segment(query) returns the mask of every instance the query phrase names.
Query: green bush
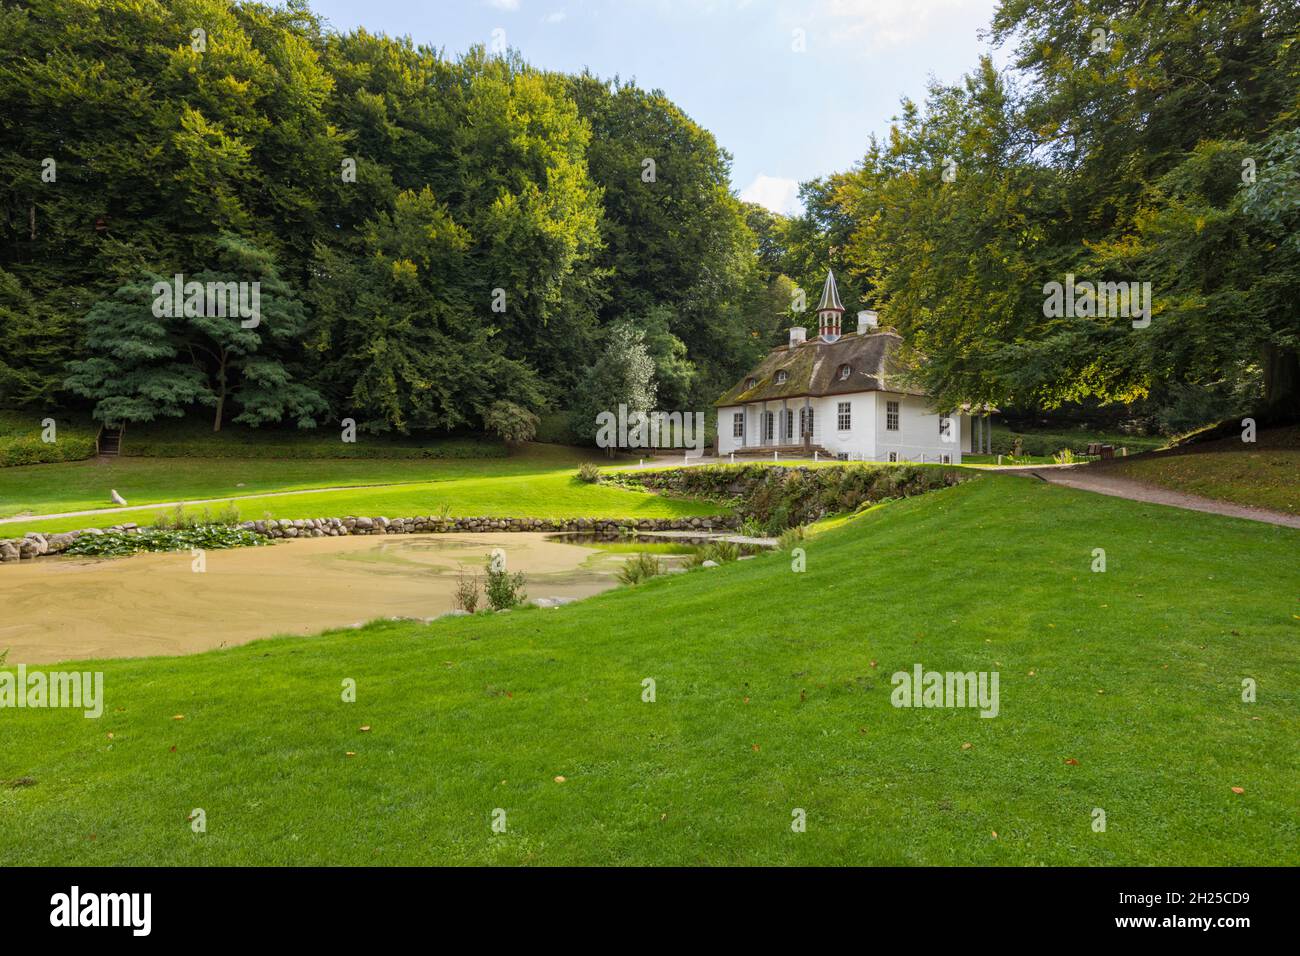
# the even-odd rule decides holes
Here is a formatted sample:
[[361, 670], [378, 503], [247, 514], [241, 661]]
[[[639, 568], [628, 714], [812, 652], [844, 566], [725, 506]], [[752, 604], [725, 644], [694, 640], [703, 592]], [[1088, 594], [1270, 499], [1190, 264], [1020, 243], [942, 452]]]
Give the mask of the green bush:
[[584, 482], [593, 484], [598, 482], [600, 477], [600, 468], [591, 462], [583, 462], [580, 467], [578, 473], [579, 478]]
[[634, 585], [664, 572], [664, 564], [653, 555], [642, 552], [625, 561], [618, 571], [618, 577], [621, 583], [628, 585]]
[[121, 454], [128, 457], [195, 458], [359, 459], [407, 459], [456, 460], [507, 457], [507, 451], [503, 444], [475, 439], [448, 439], [421, 445], [407, 445], [359, 438], [357, 443], [344, 443], [334, 438], [327, 440], [291, 442], [235, 442], [218, 440], [174, 439], [161, 438], [153, 439], [135, 437], [128, 432], [124, 437]]
[[504, 560], [498, 561], [494, 554], [485, 559], [486, 577], [485, 592], [489, 606], [498, 611], [511, 608], [523, 602], [527, 597], [525, 589], [526, 577], [523, 571], [512, 574], [506, 570]]
[[731, 506], [741, 517], [745, 527], [778, 536], [785, 528], [807, 525], [828, 514], [854, 511], [863, 505], [897, 497], [909, 497], [958, 483], [967, 477], [959, 469], [916, 465], [845, 464], [818, 468], [751, 463], [739, 465], [719, 465], [608, 474], [604, 480], [627, 487], [648, 489], [672, 495], [710, 500]]
[[[95, 437], [98, 428], [86, 419], [75, 417], [56, 417], [29, 411], [0, 411], [0, 467], [82, 460], [95, 455]], [[55, 442], [49, 443], [43, 442], [44, 420], [49, 417], [55, 417]]]
[[0, 437], [0, 467], [50, 463], [82, 460], [95, 456], [95, 442], [93, 437], [60, 435], [57, 442], [45, 443], [38, 437]]

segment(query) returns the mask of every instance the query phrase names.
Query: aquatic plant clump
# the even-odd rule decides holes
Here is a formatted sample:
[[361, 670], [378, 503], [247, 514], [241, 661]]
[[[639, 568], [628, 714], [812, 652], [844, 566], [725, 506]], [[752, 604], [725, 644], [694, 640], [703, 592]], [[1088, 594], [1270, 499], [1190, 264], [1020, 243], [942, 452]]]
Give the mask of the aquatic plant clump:
[[186, 550], [191, 548], [218, 549], [266, 545], [270, 540], [255, 531], [223, 525], [204, 525], [180, 529], [163, 529], [147, 528], [131, 532], [121, 531], [110, 531], [99, 534], [81, 534], [63, 553], [68, 554], [95, 556], [124, 556], [148, 552], [162, 552]]

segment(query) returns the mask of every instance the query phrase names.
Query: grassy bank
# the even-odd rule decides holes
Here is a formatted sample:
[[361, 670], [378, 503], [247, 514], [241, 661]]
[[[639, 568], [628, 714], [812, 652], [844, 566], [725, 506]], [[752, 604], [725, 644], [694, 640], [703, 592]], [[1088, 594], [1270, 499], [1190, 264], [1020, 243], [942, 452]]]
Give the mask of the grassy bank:
[[[1107, 498], [992, 474], [949, 489], [890, 504], [806, 541], [807, 572], [796, 575], [782, 553], [658, 580], [565, 608], [414, 624], [387, 623], [305, 639], [285, 638], [186, 658], [104, 661], [105, 715], [97, 721], [63, 710], [5, 711], [0, 766], [0, 864], [443, 863], [582, 864], [1294, 864], [1298, 831], [1300, 572], [1293, 561], [1300, 535], [1289, 529]], [[890, 706], [890, 675], [922, 663], [926, 669], [1000, 672], [1000, 716], [989, 720], [968, 709], [903, 709]], [[207, 833], [194, 834], [187, 820], [196, 807], [206, 811]], [[1258, 704], [1240, 700], [1244, 677], [1258, 681]], [[807, 810], [807, 833], [791, 832], [793, 809]], [[357, 703], [340, 702], [340, 685], [357, 681]], [[1096, 547], [1107, 551], [1106, 573], [1090, 572]], [[491, 831], [493, 809], [506, 810], [507, 832]], [[656, 681], [656, 702], [642, 702], [644, 678]], [[1106, 811], [1106, 832], [1093, 832], [1094, 808]]]
[[1136, 480], [1182, 492], [1292, 514], [1300, 514], [1300, 428], [1293, 427], [1260, 432], [1255, 443], [1244, 443], [1239, 436], [1185, 447], [1170, 452], [1115, 464], [1116, 473]]

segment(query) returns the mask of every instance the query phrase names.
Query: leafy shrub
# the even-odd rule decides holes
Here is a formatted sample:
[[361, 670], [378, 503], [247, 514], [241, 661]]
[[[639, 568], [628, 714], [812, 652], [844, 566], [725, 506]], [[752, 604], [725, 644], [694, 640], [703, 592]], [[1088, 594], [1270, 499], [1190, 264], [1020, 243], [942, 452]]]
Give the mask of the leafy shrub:
[[618, 571], [618, 577], [621, 583], [628, 585], [635, 585], [646, 579], [664, 573], [664, 564], [659, 559], [650, 554], [642, 552], [637, 554], [623, 564]]
[[39, 436], [22, 436], [0, 437], [0, 467], [61, 462], [87, 459], [95, 455], [95, 443], [92, 436], [60, 436], [56, 443], [44, 443]]
[[1058, 464], [1073, 464], [1076, 460], [1073, 451], [1069, 448], [1065, 448], [1053, 455], [1053, 460]]
[[483, 422], [485, 429], [511, 445], [531, 441], [535, 438], [539, 422], [538, 416], [527, 409], [514, 403], [502, 400], [493, 403], [484, 413]]
[[123, 556], [146, 552], [161, 552], [187, 550], [191, 548], [218, 549], [263, 545], [269, 543], [265, 537], [251, 530], [221, 525], [204, 525], [178, 529], [145, 528], [133, 533], [109, 531], [99, 535], [81, 534], [63, 553], [67, 554], [101, 556]]
[[494, 610], [498, 611], [511, 608], [523, 602], [527, 597], [525, 589], [526, 577], [523, 571], [512, 574], [505, 568], [504, 562], [498, 563], [491, 554], [486, 560], [486, 579], [485, 592], [489, 606]]
[[861, 506], [894, 497], [909, 497], [962, 482], [968, 476], [958, 469], [928, 466], [851, 464], [816, 468], [756, 464], [724, 465], [606, 474], [604, 481], [618, 485], [716, 501], [732, 507], [745, 521], [751, 521], [766, 534], [778, 534], [789, 527], [809, 524], [827, 514], [854, 511]]
[[598, 466], [590, 462], [583, 462], [580, 467], [578, 473], [580, 480], [587, 483], [598, 483], [600, 476], [600, 470]]

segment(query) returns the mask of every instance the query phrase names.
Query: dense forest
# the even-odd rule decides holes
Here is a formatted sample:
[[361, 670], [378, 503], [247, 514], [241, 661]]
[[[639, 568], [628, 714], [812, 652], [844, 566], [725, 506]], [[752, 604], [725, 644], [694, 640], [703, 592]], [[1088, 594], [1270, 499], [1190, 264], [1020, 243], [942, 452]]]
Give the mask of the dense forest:
[[[511, 51], [448, 52], [367, 32], [330, 32], [301, 0], [278, 6], [222, 0], [19, 0], [0, 7], [0, 408], [85, 408], [103, 422], [148, 421], [203, 410], [214, 423], [314, 425], [351, 417], [366, 431], [486, 429], [527, 438], [536, 413], [607, 406], [622, 397], [672, 410], [706, 406], [775, 343], [832, 265], [849, 307], [875, 306], [925, 361], [917, 371], [940, 405], [982, 400], [1006, 407], [1116, 406], [1172, 430], [1251, 410], [1283, 418], [1300, 408], [1300, 9], [1292, 2], [1097, 2], [1002, 0], [990, 36], [1015, 51], [1008, 71], [985, 59], [956, 85], [933, 85], [924, 103], [904, 102], [886, 141], [871, 140], [855, 168], [803, 185], [804, 214], [786, 218], [737, 199], [730, 187], [730, 155], [664, 94], [626, 81], [537, 70]], [[1068, 275], [1152, 284], [1150, 325], [1110, 316], [1045, 314], [1044, 284]], [[156, 282], [259, 282], [260, 318], [254, 326], [197, 312], [156, 315]]]

